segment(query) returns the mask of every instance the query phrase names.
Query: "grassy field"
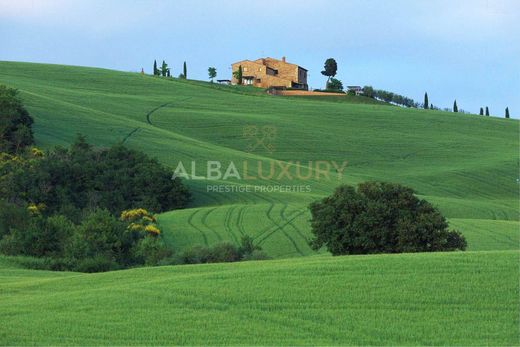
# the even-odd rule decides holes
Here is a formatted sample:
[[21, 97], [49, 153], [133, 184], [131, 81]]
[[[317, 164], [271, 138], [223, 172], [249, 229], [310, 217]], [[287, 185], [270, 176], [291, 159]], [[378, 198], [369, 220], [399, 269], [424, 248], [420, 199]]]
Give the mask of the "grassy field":
[[[92, 275], [23, 270], [16, 259], [0, 258], [0, 345], [65, 344], [160, 345], [171, 344], [296, 345], [337, 344], [520, 345], [518, 267], [520, 243], [519, 230], [519, 124], [517, 120], [401, 108], [359, 99], [273, 97], [256, 88], [223, 86], [195, 81], [167, 80], [137, 74], [90, 68], [53, 65], [0, 62], [0, 83], [18, 88], [35, 122], [36, 145], [44, 148], [71, 143], [78, 132], [87, 136], [88, 140], [102, 147], [120, 142], [154, 156], [173, 170], [181, 160], [189, 170], [191, 161], [196, 161], [196, 175], [204, 175], [206, 160], [220, 160], [226, 167], [231, 161], [241, 168], [246, 161], [249, 175], [254, 176], [259, 165], [267, 168], [273, 160], [289, 166], [291, 173], [317, 161], [349, 162], [342, 177], [332, 168], [327, 171], [330, 178], [288, 179], [253, 178], [246, 180], [186, 180], [195, 197], [189, 209], [166, 212], [157, 217], [165, 239], [177, 252], [195, 244], [208, 245], [223, 241], [238, 242], [242, 235], [249, 235], [275, 260], [234, 264], [147, 268]], [[308, 203], [327, 195], [341, 183], [353, 184], [372, 179], [398, 182], [415, 188], [419, 195], [440, 208], [452, 225], [467, 237], [469, 253], [334, 257], [309, 249], [310, 233]], [[209, 185], [224, 184], [238, 187], [270, 185], [309, 185], [311, 192], [270, 193], [262, 191], [226, 193], [206, 192]], [[273, 126], [277, 134], [269, 141], [274, 147], [249, 151], [252, 139], [244, 136], [245, 128]]]
[[[290, 165], [293, 176], [298, 165], [304, 175], [309, 161], [348, 161], [347, 167], [341, 180], [334, 169], [329, 169], [330, 179], [262, 179], [215, 181], [192, 180], [187, 182], [196, 194], [190, 210], [170, 212], [160, 216], [159, 220], [173, 246], [179, 249], [193, 243], [205, 244], [223, 240], [234, 242], [244, 233], [254, 235], [272, 257], [284, 257], [313, 254], [305, 242], [310, 237], [307, 204], [328, 194], [341, 183], [352, 183], [373, 179], [403, 183], [416, 189], [421, 196], [438, 206], [458, 229], [480, 237], [469, 236], [469, 249], [488, 250], [518, 247], [518, 168], [518, 121], [443, 112], [407, 109], [392, 106], [331, 101], [290, 97], [272, 97], [255, 88], [224, 86], [195, 81], [165, 80], [137, 74], [98, 69], [66, 66], [0, 62], [0, 82], [18, 88], [35, 120], [36, 139], [39, 146], [48, 148], [57, 144], [66, 145], [80, 132], [100, 146], [121, 142], [146, 152], [174, 169], [180, 160], [189, 170], [192, 159], [196, 161], [196, 174], [205, 174], [207, 160], [219, 160], [226, 167], [232, 160], [240, 169], [246, 160], [250, 176], [256, 176], [259, 161], [266, 172], [272, 159]], [[305, 193], [207, 193], [207, 184], [258, 185], [270, 184], [308, 185], [313, 191]], [[252, 152], [247, 152], [252, 140], [244, 137], [244, 128], [249, 126], [274, 126], [276, 131], [271, 152], [261, 146]]]
[[291, 345], [519, 345], [518, 286], [519, 251], [496, 252], [479, 252], [337, 257], [314, 256], [288, 260], [150, 268], [145, 268], [98, 274], [58, 273], [7, 268], [1, 268], [4, 264], [0, 259], [0, 345]]

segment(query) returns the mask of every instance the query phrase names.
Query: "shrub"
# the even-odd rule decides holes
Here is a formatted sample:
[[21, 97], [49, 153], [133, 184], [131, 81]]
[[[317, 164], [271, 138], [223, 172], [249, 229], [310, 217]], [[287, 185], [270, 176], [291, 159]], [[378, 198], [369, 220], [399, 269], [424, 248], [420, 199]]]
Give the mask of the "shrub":
[[325, 246], [333, 255], [352, 254], [419, 252], [465, 250], [466, 242], [463, 236], [456, 231], [449, 231], [447, 222], [440, 212], [429, 203], [416, 197], [412, 189], [397, 184], [377, 182], [366, 182], [358, 185], [357, 190], [350, 186], [341, 186], [330, 196], [320, 201], [312, 203], [310, 207], [312, 216], [311, 225], [315, 238], [311, 241], [311, 245], [315, 250]]
[[46, 215], [63, 214], [77, 222], [81, 219], [81, 210], [106, 209], [115, 214], [138, 206], [150, 211], [158, 212], [185, 207], [190, 198], [190, 194], [178, 177], [172, 180], [170, 170], [141, 152], [129, 149], [121, 145], [115, 145], [107, 149], [96, 149], [80, 137], [69, 149], [57, 148], [42, 157], [38, 157], [21, 163], [5, 162], [6, 169], [0, 168], [0, 192], [5, 199], [12, 201], [36, 202], [46, 204]]
[[25, 147], [29, 146], [34, 143], [32, 128], [33, 120], [23, 105], [17, 94], [17, 90], [0, 85], [0, 152], [15, 153], [25, 149]]
[[271, 259], [265, 252], [261, 250], [255, 249], [250, 253], [245, 255], [242, 259], [242, 260], [247, 261], [262, 260], [266, 260]]
[[330, 79], [327, 83], [326, 89], [332, 91], [342, 91], [343, 89], [343, 85], [341, 81], [335, 78], [330, 78]]
[[210, 263], [229, 262], [233, 262], [240, 261], [241, 257], [237, 247], [230, 243], [224, 242], [216, 245], [209, 249], [207, 261], [206, 262]]
[[197, 264], [204, 263], [208, 262], [210, 250], [206, 247], [197, 245], [189, 248], [182, 252], [179, 258], [182, 264]]
[[180, 256], [176, 257], [173, 263], [186, 264], [214, 263], [223, 262], [234, 262], [244, 260], [259, 260], [268, 259], [268, 256], [262, 252], [260, 247], [253, 244], [253, 239], [247, 235], [242, 237], [241, 243], [237, 248], [237, 246], [227, 242], [220, 243], [210, 247], [194, 246], [182, 252]]
[[134, 257], [137, 262], [148, 266], [157, 265], [163, 260], [171, 257], [172, 253], [170, 249], [167, 248], [160, 238], [155, 237], [151, 236], [145, 236], [144, 238], [139, 240], [135, 246], [133, 250]]

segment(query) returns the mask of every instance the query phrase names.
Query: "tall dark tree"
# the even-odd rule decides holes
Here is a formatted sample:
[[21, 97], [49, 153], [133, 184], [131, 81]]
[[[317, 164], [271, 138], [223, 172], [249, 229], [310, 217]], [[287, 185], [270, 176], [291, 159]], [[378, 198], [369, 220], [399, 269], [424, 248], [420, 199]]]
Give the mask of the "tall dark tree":
[[0, 152], [6, 152], [14, 154], [34, 143], [32, 128], [33, 120], [24, 106], [21, 100], [18, 96], [17, 90], [0, 85]]
[[482, 107], [480, 107], [480, 110], [479, 115], [483, 116], [484, 115], [484, 111]]
[[510, 115], [508, 107], [506, 107], [505, 112], [505, 118], [508, 119], [510, 118]]
[[426, 92], [424, 96], [424, 101], [423, 106], [424, 104], [424, 109], [428, 109], [429, 108], [429, 104], [428, 95]]
[[490, 116], [489, 109], [486, 105], [485, 111], [485, 115], [487, 116]]
[[208, 70], [208, 75], [211, 81], [212, 83], [213, 81], [213, 80], [217, 75], [217, 71], [215, 67], [209, 67]]
[[321, 71], [321, 74], [328, 77], [326, 85], [327, 84], [329, 83], [331, 78], [336, 76], [337, 70], [337, 64], [334, 58], [329, 58], [325, 61], [324, 65], [324, 69], [325, 70]]
[[454, 102], [453, 108], [453, 112], [458, 112], [458, 108], [456, 100]]
[[166, 77], [167, 75], [168, 66], [167, 63], [163, 60], [161, 67], [161, 70], [160, 71], [163, 77]]
[[186, 80], [187, 78], [187, 68], [186, 61], [184, 61], [183, 68], [183, 75]]
[[158, 72], [157, 64], [156, 60], [154, 60], [153, 71], [153, 75], [155, 76], [159, 75], [159, 70]]
[[433, 111], [434, 107], [434, 106], [431, 102], [430, 105], [430, 109], [432, 109]]
[[237, 70], [233, 72], [233, 77], [237, 80], [237, 84], [241, 85], [242, 83], [242, 66], [240, 65]]

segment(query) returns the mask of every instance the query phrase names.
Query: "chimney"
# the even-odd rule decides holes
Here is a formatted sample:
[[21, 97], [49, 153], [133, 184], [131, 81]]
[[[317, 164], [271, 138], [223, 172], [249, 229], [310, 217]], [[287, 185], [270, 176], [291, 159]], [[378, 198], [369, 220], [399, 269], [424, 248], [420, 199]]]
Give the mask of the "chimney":
[[286, 63], [284, 62], [286, 62], [286, 58], [284, 55], [282, 58], [282, 62]]

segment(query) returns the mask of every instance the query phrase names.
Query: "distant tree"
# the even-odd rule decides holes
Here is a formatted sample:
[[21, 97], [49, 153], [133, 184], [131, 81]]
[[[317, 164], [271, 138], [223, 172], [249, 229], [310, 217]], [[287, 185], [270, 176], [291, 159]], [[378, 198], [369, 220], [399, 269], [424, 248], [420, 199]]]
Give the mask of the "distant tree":
[[157, 63], [155, 59], [154, 61], [153, 70], [153, 75], [155, 76], [159, 75], [159, 71], [157, 67]]
[[240, 65], [237, 70], [233, 72], [233, 76], [237, 81], [237, 82], [240, 86], [242, 83], [242, 66]]
[[169, 67], [166, 72], [166, 76], [169, 77], [171, 76], [171, 72]]
[[183, 68], [183, 75], [186, 80], [187, 78], [187, 68], [186, 61], [184, 61]]
[[213, 81], [213, 80], [217, 75], [217, 71], [215, 67], [209, 67], [208, 69], [208, 73], [209, 79], [210, 79], [212, 83]]
[[484, 111], [482, 107], [480, 107], [480, 110], [479, 115], [483, 116], [484, 115]]
[[18, 96], [18, 91], [0, 84], [0, 152], [5, 152], [15, 154], [34, 143], [32, 128], [33, 120], [24, 106], [21, 100]]
[[167, 75], [168, 66], [164, 60], [163, 61], [161, 67], [161, 73], [163, 77], [166, 77]]
[[510, 118], [510, 115], [508, 107], [506, 107], [505, 112], [505, 118], [508, 119]]
[[458, 108], [456, 100], [455, 99], [453, 106], [453, 112], [456, 112], [454, 113], [458, 112]]
[[379, 182], [366, 182], [358, 185], [356, 189], [351, 186], [346, 185], [338, 187], [332, 195], [310, 204], [312, 231], [315, 237], [310, 243], [313, 249], [317, 250], [324, 246], [334, 255], [388, 253], [445, 251], [462, 250], [466, 249], [466, 240], [459, 232], [449, 230], [447, 221], [437, 209], [425, 200], [418, 198], [413, 190], [398, 184]]
[[334, 78], [330, 78], [330, 79], [327, 84], [327, 90], [341, 91], [343, 90], [343, 86], [342, 82], [338, 79]]
[[486, 105], [485, 111], [485, 115], [487, 116], [490, 116], [489, 109]]
[[363, 95], [367, 97], [373, 98], [374, 96], [374, 90], [372, 86], [364, 86], [362, 90], [363, 91]]
[[424, 98], [424, 109], [428, 109], [429, 108], [429, 104], [428, 95], [429, 94], [425, 93]]
[[431, 102], [430, 107], [430, 109], [433, 109], [431, 110], [435, 109], [433, 104]]
[[337, 64], [335, 60], [336, 59], [330, 58], [325, 61], [324, 65], [324, 69], [325, 70], [321, 71], [321, 74], [328, 77], [327, 81], [327, 85], [329, 83], [331, 78], [335, 77], [335, 76], [337, 72]]

